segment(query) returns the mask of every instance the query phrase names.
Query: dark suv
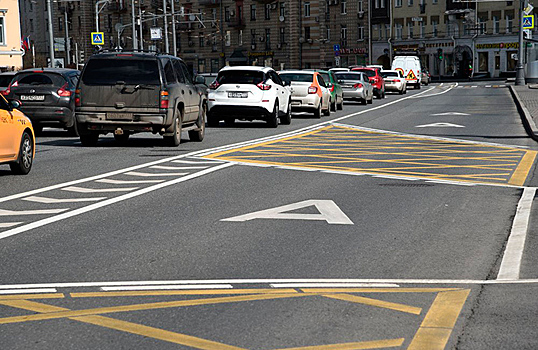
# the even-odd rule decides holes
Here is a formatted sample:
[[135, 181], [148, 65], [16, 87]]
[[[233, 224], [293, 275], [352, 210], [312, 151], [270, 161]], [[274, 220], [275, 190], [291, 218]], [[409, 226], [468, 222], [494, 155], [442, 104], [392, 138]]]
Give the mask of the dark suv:
[[20, 110], [31, 119], [35, 132], [38, 133], [42, 130], [43, 126], [48, 126], [59, 127], [67, 129], [72, 135], [76, 135], [76, 131], [74, 122], [75, 104], [74, 93], [76, 85], [81, 72], [75, 69], [51, 68], [33, 68], [19, 71], [13, 78], [10, 85], [1, 93], [9, 100], [14, 99], [22, 101]]
[[202, 141], [204, 137], [207, 106], [205, 90], [202, 77], [197, 77], [196, 84], [185, 63], [180, 59], [174, 56], [151, 53], [125, 52], [99, 53], [90, 57], [83, 70], [76, 92], [76, 119], [81, 142], [84, 146], [95, 146], [100, 134], [113, 133], [116, 140], [120, 142], [126, 142], [130, 134], [141, 132], [159, 133], [170, 146], [177, 146], [181, 142], [181, 130], [188, 130], [190, 139], [194, 141]]

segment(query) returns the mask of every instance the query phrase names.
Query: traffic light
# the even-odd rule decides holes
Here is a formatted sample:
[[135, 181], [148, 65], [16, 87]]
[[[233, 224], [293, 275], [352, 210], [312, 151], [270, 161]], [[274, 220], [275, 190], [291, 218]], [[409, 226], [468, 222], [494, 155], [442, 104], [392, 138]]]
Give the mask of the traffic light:
[[437, 56], [440, 61], [444, 60], [443, 59], [443, 52], [442, 48], [438, 48], [437, 51]]
[[79, 53], [79, 60], [80, 62], [84, 62], [85, 56], [84, 50], [80, 50]]

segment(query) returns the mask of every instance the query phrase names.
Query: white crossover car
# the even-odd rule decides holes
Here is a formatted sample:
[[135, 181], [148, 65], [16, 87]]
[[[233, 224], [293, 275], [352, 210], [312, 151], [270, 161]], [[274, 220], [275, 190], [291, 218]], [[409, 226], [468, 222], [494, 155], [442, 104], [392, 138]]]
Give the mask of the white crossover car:
[[383, 78], [384, 78], [385, 82], [385, 91], [392, 91], [397, 92], [400, 94], [406, 94], [407, 84], [406, 80], [401, 71], [391, 70], [382, 70], [380, 73]]
[[234, 66], [232, 67], [225, 67], [220, 70], [216, 79], [209, 87], [207, 120], [209, 126], [217, 126], [222, 119], [226, 124], [232, 125], [236, 119], [245, 120], [265, 120], [270, 127], [277, 127], [280, 119], [280, 124], [291, 124], [291, 93], [290, 89], [273, 69], [269, 67], [243, 66]]

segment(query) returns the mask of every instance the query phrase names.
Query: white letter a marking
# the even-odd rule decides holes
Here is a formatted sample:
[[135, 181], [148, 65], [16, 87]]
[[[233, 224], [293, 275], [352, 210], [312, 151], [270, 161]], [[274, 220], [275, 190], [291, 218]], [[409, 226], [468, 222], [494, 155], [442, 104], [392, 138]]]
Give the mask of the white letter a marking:
[[[312, 220], [325, 221], [330, 224], [355, 225], [341, 210], [332, 200], [307, 200], [296, 203], [259, 211], [247, 214], [220, 220], [223, 221], [229, 221], [238, 222], [249, 221], [255, 219], [275, 219], [298, 220]], [[311, 206], [315, 206], [320, 214], [285, 213], [287, 212]]]

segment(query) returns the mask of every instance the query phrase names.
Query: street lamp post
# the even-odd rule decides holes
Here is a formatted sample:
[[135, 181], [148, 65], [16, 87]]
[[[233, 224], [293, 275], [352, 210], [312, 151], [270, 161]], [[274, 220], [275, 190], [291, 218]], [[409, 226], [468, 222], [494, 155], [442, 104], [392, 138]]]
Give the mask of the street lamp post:
[[163, 0], [163, 7], [164, 21], [165, 47], [165, 51], [168, 55], [169, 51], [169, 47], [168, 28], [167, 7], [167, 1], [165, 0]]
[[54, 61], [55, 61], [54, 52], [54, 43], [53, 28], [52, 15], [52, 11], [51, 0], [47, 0], [48, 23], [49, 41], [49, 47], [50, 63], [50, 67], [54, 67], [55, 66]]
[[134, 0], [131, 0], [131, 5], [132, 25], [132, 40], [133, 44], [132, 45], [134, 50], [136, 51], [138, 48], [137, 34], [136, 30], [135, 17], [135, 4]]
[[525, 77], [523, 57], [524, 55], [524, 47], [523, 26], [523, 22], [524, 10], [527, 6], [527, 0], [520, 0], [520, 9], [519, 14], [520, 18], [519, 33], [519, 43], [518, 56], [518, 60], [516, 68], [516, 76], [515, 85], [525, 85]]
[[[96, 32], [99, 32], [99, 14], [107, 3], [110, 1], [108, 0], [98, 0], [95, 5], [95, 14], [96, 28]], [[101, 8], [99, 8], [99, 4], [100, 5], [102, 4]], [[46, 0], [49, 1], [51, 0]]]

